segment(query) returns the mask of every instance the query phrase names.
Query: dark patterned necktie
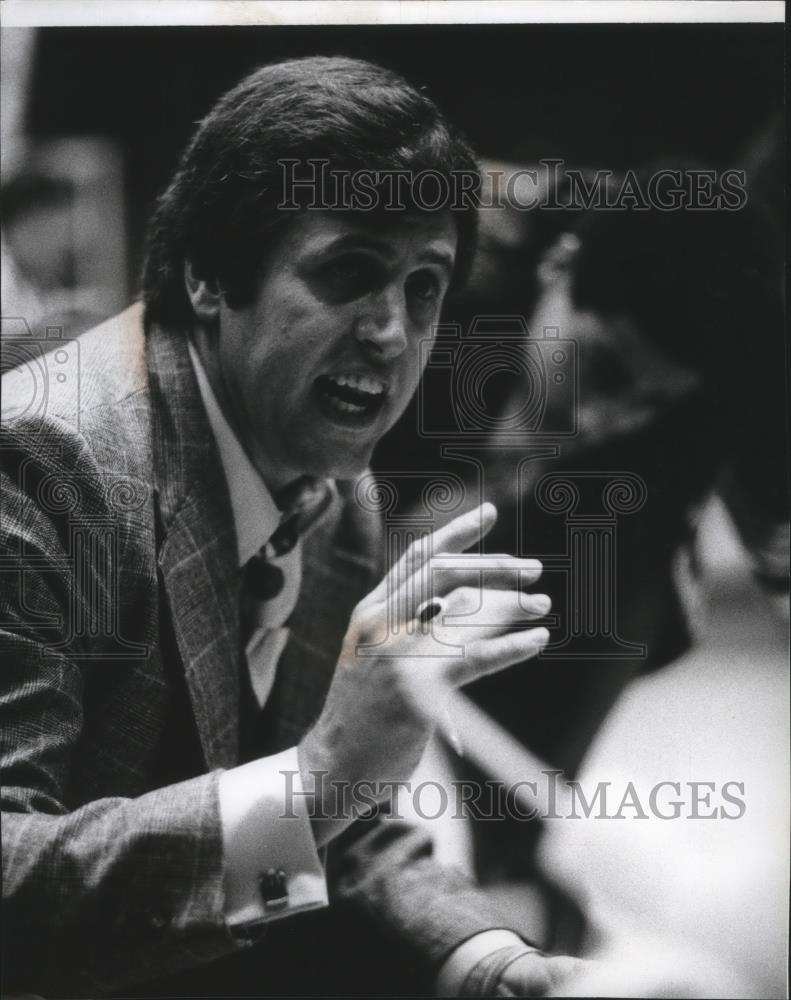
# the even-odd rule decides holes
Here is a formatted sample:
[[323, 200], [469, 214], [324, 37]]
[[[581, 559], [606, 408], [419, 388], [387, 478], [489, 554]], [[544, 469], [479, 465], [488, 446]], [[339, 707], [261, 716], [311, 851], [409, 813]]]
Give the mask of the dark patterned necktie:
[[264, 707], [268, 702], [275, 679], [279, 655], [277, 643], [267, 646], [273, 624], [267, 620], [267, 609], [283, 590], [284, 571], [271, 560], [287, 555], [326, 511], [332, 501], [332, 490], [328, 482], [311, 477], [301, 477], [274, 498], [282, 512], [279, 526], [264, 546], [245, 566], [241, 607], [241, 630], [242, 652], [240, 743], [241, 761], [250, 760], [274, 751], [265, 740], [271, 735], [271, 728], [263, 724]]
[[332, 500], [332, 492], [327, 480], [304, 475], [287, 486], [274, 499], [281, 512], [281, 519], [278, 527], [264, 546], [248, 562], [245, 568], [245, 590], [252, 600], [259, 603], [273, 599], [281, 592], [284, 582], [283, 570], [271, 561], [289, 553], [300, 539], [324, 514]]

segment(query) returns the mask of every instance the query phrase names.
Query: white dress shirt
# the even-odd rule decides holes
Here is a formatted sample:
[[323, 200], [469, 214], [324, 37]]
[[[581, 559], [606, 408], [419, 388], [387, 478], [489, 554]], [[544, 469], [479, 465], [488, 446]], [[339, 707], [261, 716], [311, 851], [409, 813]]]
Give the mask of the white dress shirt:
[[[283, 918], [304, 910], [328, 905], [325, 873], [318, 854], [301, 785], [296, 747], [224, 772], [219, 781], [220, 810], [225, 858], [226, 920], [231, 926]], [[194, 346], [190, 342], [189, 351], [207, 417], [218, 448], [228, 487], [237, 537], [238, 558], [240, 569], [263, 547], [280, 523], [280, 512], [264, 482], [252, 464], [220, 409]], [[260, 706], [264, 705], [274, 682], [278, 661], [290, 633], [284, 625], [296, 604], [301, 582], [301, 549], [299, 542], [289, 553], [272, 561], [284, 574], [283, 588], [277, 596], [263, 605], [259, 617], [261, 627], [253, 632], [245, 648], [253, 690]], [[267, 912], [258, 889], [258, 875], [272, 870], [285, 872], [287, 905]]]

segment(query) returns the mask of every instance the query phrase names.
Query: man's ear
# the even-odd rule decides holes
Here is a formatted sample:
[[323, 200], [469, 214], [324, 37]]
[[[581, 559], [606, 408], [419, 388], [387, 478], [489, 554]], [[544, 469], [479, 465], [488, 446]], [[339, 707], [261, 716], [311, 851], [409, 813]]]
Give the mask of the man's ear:
[[538, 278], [542, 287], [546, 287], [557, 279], [560, 275], [570, 273], [575, 258], [581, 245], [579, 237], [572, 233], [562, 233], [544, 252], [538, 265], [537, 272]]
[[212, 325], [217, 319], [222, 298], [222, 294], [217, 283], [198, 278], [194, 273], [191, 261], [186, 260], [184, 267], [184, 279], [186, 291], [197, 319], [204, 324]]

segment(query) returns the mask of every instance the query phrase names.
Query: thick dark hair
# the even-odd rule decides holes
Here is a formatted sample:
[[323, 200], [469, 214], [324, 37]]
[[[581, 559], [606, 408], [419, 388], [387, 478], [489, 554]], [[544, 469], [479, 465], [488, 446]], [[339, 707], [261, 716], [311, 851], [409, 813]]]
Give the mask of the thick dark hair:
[[[157, 321], [179, 326], [193, 321], [193, 312], [184, 288], [184, 262], [189, 258], [197, 277], [218, 283], [231, 309], [247, 305], [254, 299], [268, 252], [296, 213], [276, 208], [283, 198], [281, 160], [328, 160], [328, 170], [402, 171], [478, 175], [472, 150], [431, 101], [395, 73], [364, 61], [339, 57], [314, 57], [287, 61], [259, 68], [224, 95], [199, 125], [165, 193], [159, 198], [149, 225], [142, 282], [147, 322]], [[474, 251], [477, 227], [474, 193], [465, 206], [452, 211], [459, 235], [454, 287], [464, 280]], [[384, 221], [393, 222], [392, 211]]]

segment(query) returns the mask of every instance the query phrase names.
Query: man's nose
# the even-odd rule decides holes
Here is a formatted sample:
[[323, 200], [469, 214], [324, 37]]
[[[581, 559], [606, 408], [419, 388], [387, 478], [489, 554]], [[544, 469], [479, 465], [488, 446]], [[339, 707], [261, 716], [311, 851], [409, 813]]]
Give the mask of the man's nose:
[[355, 325], [355, 336], [359, 343], [375, 358], [381, 360], [391, 360], [399, 356], [407, 347], [407, 319], [405, 297], [392, 289], [384, 292], [371, 302], [358, 318]]

